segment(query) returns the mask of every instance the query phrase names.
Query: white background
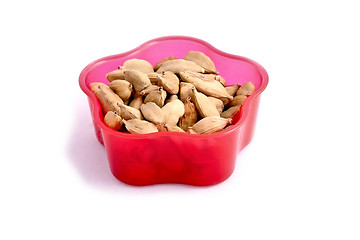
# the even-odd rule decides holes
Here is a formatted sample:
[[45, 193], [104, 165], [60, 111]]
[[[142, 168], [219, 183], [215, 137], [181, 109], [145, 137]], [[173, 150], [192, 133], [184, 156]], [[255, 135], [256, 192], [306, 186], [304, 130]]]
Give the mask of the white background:
[[[360, 119], [359, 114], [360, 62], [359, 9], [355, 1], [243, 1], [239, 2], [219, 1], [39, 1], [1, 1], [0, 6], [0, 59], [1, 99], [0, 226], [0, 239], [267, 239], [360, 239]], [[78, 86], [78, 75], [88, 63], [102, 57], [127, 51], [150, 39], [167, 35], [186, 35], [202, 39], [223, 51], [251, 58], [265, 67], [270, 77], [268, 88], [262, 94], [255, 135], [252, 142], [238, 157], [235, 173], [226, 181], [216, 186], [202, 188], [179, 185], [159, 185], [147, 187], [132, 187], [118, 181], [110, 174], [104, 148], [97, 141], [94, 134], [86, 97]]]

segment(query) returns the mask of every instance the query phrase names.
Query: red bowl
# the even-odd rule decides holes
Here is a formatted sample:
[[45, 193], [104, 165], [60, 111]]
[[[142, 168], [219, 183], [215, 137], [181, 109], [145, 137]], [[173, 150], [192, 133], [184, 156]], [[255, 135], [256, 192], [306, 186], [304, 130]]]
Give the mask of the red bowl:
[[[162, 183], [177, 183], [202, 186], [217, 184], [227, 179], [233, 172], [238, 153], [250, 142], [253, 136], [261, 94], [268, 84], [268, 75], [264, 68], [257, 63], [247, 58], [222, 52], [205, 41], [191, 37], [179, 36], [168, 36], [151, 40], [132, 50], [127, 52], [102, 58], [91, 63], [82, 70], [79, 79], [80, 87], [88, 97], [91, 114], [97, 139], [105, 146], [110, 167], [114, 176], [122, 182], [133, 185], [148, 185]], [[102, 111], [98, 100], [90, 90], [89, 84], [93, 82], [109, 83], [105, 76], [109, 72], [116, 69], [128, 59], [135, 58], [144, 59], [153, 64], [165, 57], [172, 56], [181, 58], [190, 50], [202, 51], [212, 59], [221, 76], [225, 78], [228, 85], [252, 81], [257, 89], [247, 100], [241, 109], [233, 118], [233, 126], [217, 133], [206, 135], [197, 135], [175, 132], [162, 132], [140, 135], [118, 132], [111, 129], [104, 124]]]

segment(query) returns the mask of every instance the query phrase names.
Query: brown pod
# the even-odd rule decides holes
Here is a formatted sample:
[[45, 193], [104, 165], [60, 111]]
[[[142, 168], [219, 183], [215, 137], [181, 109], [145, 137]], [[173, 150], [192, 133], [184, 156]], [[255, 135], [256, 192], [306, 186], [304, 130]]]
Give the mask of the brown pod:
[[113, 111], [118, 113], [120, 115], [121, 111], [117, 104], [118, 103], [123, 103], [122, 99], [115, 93], [112, 91], [110, 87], [103, 83], [95, 82], [90, 84], [90, 88], [99, 101], [101, 105], [103, 113], [105, 114], [109, 111]]
[[141, 96], [134, 98], [129, 104], [129, 106], [134, 108], [140, 110], [140, 106], [142, 105], [143, 101], [143, 96]]
[[145, 97], [144, 102], [144, 103], [151, 102], [155, 102], [159, 107], [163, 107], [164, 105], [167, 94], [162, 88], [159, 89], [151, 92]]
[[131, 96], [133, 88], [132, 84], [129, 82], [125, 80], [113, 80], [109, 85], [109, 86], [116, 94], [120, 96], [120, 97], [124, 102], [128, 100]]
[[180, 99], [183, 103], [184, 102], [188, 99], [187, 98], [192, 96], [192, 89], [194, 86], [193, 84], [185, 82], [180, 82], [180, 88], [179, 93]]
[[216, 69], [215, 65], [211, 59], [206, 55], [202, 52], [198, 51], [189, 51], [184, 57], [185, 60], [193, 61], [194, 62], [200, 66], [204, 68], [206, 73], [216, 73], [217, 75], [218, 71]]
[[220, 114], [221, 117], [226, 118], [231, 118], [240, 110], [241, 106], [239, 104], [238, 106], [234, 106], [229, 108], [225, 111]]
[[255, 91], [255, 87], [253, 83], [251, 82], [247, 82], [245, 83], [237, 90], [236, 95], [243, 95], [248, 96], [252, 94]]
[[179, 118], [183, 116], [185, 111], [183, 102], [178, 99], [176, 99], [166, 104], [162, 109], [164, 117], [164, 121], [163, 122], [168, 125], [177, 125]]
[[170, 71], [176, 74], [178, 74], [183, 71], [190, 70], [188, 71], [198, 72], [202, 72], [202, 74], [205, 70], [202, 67], [191, 61], [189, 61], [182, 59], [175, 59], [173, 60], [169, 60], [165, 62], [162, 64], [161, 65], [157, 71], [159, 73]]
[[228, 119], [220, 117], [205, 117], [196, 123], [191, 129], [197, 133], [200, 134], [209, 134], [214, 133], [220, 131], [226, 127], [227, 125], [231, 123], [231, 119]]
[[142, 104], [140, 108], [141, 112], [145, 119], [156, 124], [159, 124], [163, 122], [163, 112], [161, 108], [156, 104], [153, 102], [149, 102], [145, 104]]
[[209, 100], [207, 96], [202, 93], [198, 92], [195, 87], [192, 88], [193, 96], [193, 101], [195, 104], [196, 108], [199, 113], [201, 117], [217, 116], [219, 117], [220, 116], [219, 112], [216, 107], [214, 103]]
[[112, 71], [108, 73], [107, 73], [106, 77], [108, 80], [108, 81], [112, 82], [114, 80], [125, 79], [124, 70], [120, 69], [119, 69]]
[[123, 104], [118, 104], [121, 110], [121, 114], [120, 114], [122, 118], [126, 120], [133, 119], [143, 119], [142, 115], [140, 111], [140, 110], [134, 108]]
[[212, 97], [208, 97], [208, 99], [212, 102], [213, 102], [217, 109], [219, 113], [220, 114], [221, 114], [224, 108], [224, 104], [223, 101], [217, 98]]
[[129, 70], [124, 72], [125, 76], [125, 80], [131, 83], [136, 91], [139, 92], [151, 85], [150, 79], [149, 79], [145, 73], [139, 71], [133, 70]]
[[247, 96], [243, 95], [239, 95], [235, 96], [233, 100], [232, 100], [226, 105], [229, 107], [238, 106], [242, 106], [246, 100], [247, 98]]
[[233, 85], [225, 86], [225, 88], [229, 94], [229, 95], [234, 97], [235, 96], [237, 91], [241, 85], [239, 84], [235, 84]]
[[105, 124], [109, 127], [117, 131], [120, 130], [123, 124], [122, 119], [116, 112], [112, 111], [108, 111], [105, 116], [104, 119]]
[[162, 86], [169, 94], [177, 94], [179, 91], [179, 84], [180, 80], [179, 79], [173, 72], [167, 71], [158, 76], [158, 85]]
[[195, 105], [191, 102], [191, 98], [189, 97], [188, 97], [184, 104], [184, 114], [179, 120], [179, 127], [183, 129], [185, 131], [187, 131], [189, 127], [191, 127], [196, 123], [198, 119], [198, 114]]
[[158, 130], [155, 124], [152, 123], [144, 120], [136, 119], [131, 119], [129, 120], [123, 120], [124, 125], [125, 123], [125, 127], [130, 133], [135, 134], [146, 134], [151, 133], [158, 132]]
[[134, 59], [130, 59], [124, 62], [123, 66], [120, 68], [123, 70], [134, 70], [142, 72], [146, 74], [154, 72], [152, 65], [148, 62], [146, 60], [133, 58]]
[[223, 85], [219, 82], [215, 80], [206, 80], [201, 78], [195, 73], [189, 71], [185, 71], [180, 73], [181, 79], [186, 82], [192, 83], [196, 88], [199, 91], [209, 96], [211, 96], [217, 98], [226, 98], [230, 100], [234, 97], [229, 95], [229, 94]]
[[163, 58], [163, 59], [156, 63], [155, 67], [154, 65], [154, 70], [157, 71], [160, 66], [165, 62], [169, 60], [178, 59], [172, 56], [169, 57]]

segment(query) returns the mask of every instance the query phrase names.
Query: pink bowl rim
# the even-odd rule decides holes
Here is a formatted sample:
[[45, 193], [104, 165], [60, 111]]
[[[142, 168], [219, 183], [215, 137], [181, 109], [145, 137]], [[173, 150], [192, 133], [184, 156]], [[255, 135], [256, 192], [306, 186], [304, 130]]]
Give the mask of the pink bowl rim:
[[[267, 86], [269, 77], [265, 69], [258, 63], [248, 58], [224, 52], [216, 48], [207, 42], [203, 40], [194, 37], [178, 35], [166, 36], [152, 39], [129, 51], [123, 53], [107, 56], [94, 61], [87, 65], [80, 74], [79, 79], [79, 85], [82, 90], [89, 98], [92, 103], [93, 108], [91, 112], [92, 114], [92, 118], [99, 127], [108, 134], [120, 137], [134, 139], [155, 138], [163, 136], [174, 136], [192, 138], [214, 138], [229, 134], [242, 126], [247, 118], [249, 109], [253, 103], [253, 99], [262, 93]], [[216, 133], [205, 135], [200, 135], [177, 132], [159, 132], [147, 134], [131, 134], [115, 131], [104, 124], [100, 117], [99, 113], [101, 110], [100, 104], [95, 96], [86, 85], [85, 81], [88, 74], [94, 67], [100, 63], [110, 60], [127, 56], [134, 52], [142, 49], [151, 44], [162, 41], [168, 41], [171, 40], [185, 40], [199, 43], [216, 53], [225, 57], [242, 61], [253, 65], [261, 77], [261, 84], [252, 95], [249, 96], [242, 108], [242, 116], [236, 124], [226, 129]]]

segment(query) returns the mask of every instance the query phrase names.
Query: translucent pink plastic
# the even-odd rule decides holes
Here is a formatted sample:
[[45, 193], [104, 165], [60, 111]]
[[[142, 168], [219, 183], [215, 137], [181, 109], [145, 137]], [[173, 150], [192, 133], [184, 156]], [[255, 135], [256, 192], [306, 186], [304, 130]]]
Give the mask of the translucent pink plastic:
[[[203, 186], [217, 184], [227, 179], [233, 172], [238, 153], [250, 142], [253, 136], [260, 99], [260, 95], [268, 84], [268, 76], [264, 68], [252, 60], [220, 51], [204, 41], [196, 38], [181, 36], [169, 36], [151, 40], [132, 50], [121, 54], [105, 57], [91, 63], [81, 71], [79, 79], [80, 87], [88, 97], [91, 114], [97, 139], [105, 146], [110, 167], [114, 176], [122, 182], [133, 185], [146, 185], [162, 183], [177, 183]], [[181, 58], [190, 50], [201, 51], [210, 57], [214, 62], [219, 74], [226, 79], [227, 85], [252, 81], [257, 89], [247, 100], [241, 109], [234, 117], [232, 126], [220, 132], [208, 135], [197, 135], [174, 132], [163, 132], [141, 135], [129, 134], [115, 131], [109, 128], [104, 124], [102, 111], [99, 102], [89, 89], [89, 84], [93, 82], [101, 82], [108, 83], [105, 75], [109, 72], [116, 69], [128, 59], [135, 58], [144, 59], [154, 64], [165, 57], [172, 56]]]

